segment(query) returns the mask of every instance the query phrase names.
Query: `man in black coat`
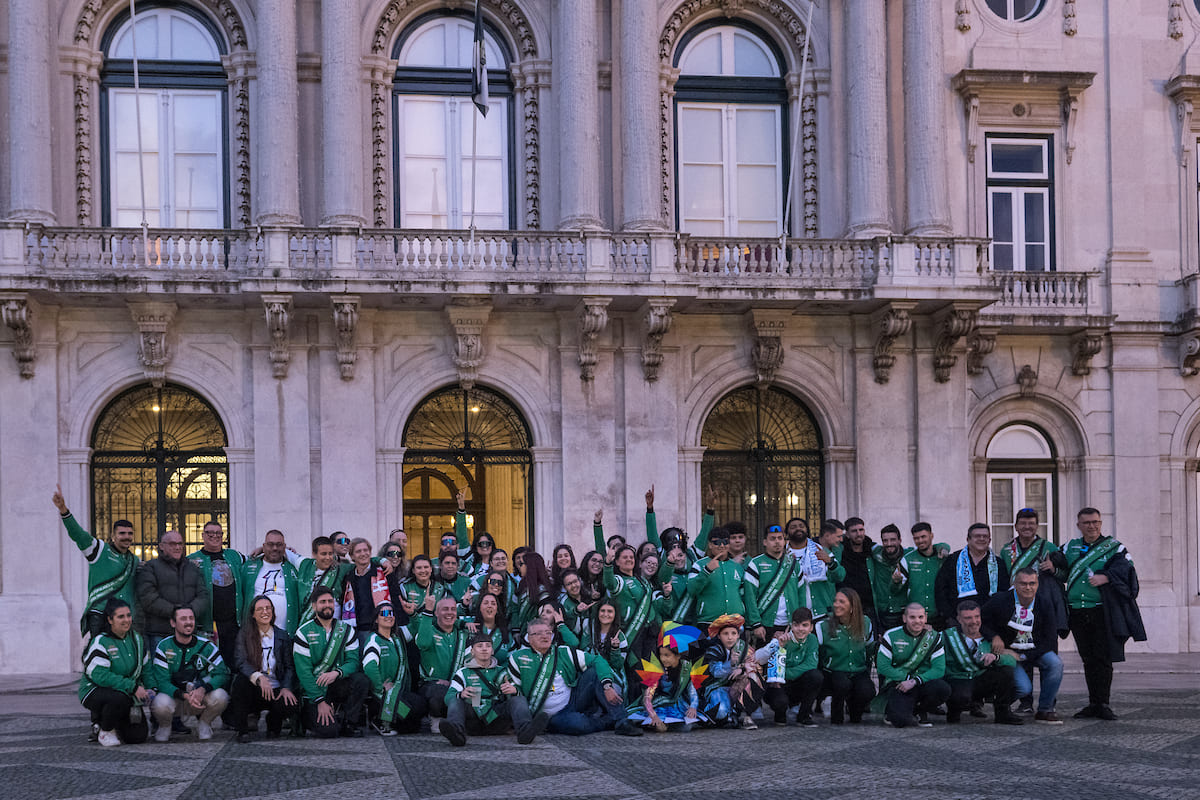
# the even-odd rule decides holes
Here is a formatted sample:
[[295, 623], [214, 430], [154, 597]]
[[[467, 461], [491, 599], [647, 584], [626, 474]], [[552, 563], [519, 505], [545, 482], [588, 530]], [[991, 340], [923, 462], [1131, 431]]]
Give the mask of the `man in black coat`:
[[982, 523], [973, 523], [967, 531], [967, 547], [953, 553], [944, 560], [935, 580], [935, 598], [939, 615], [946, 620], [956, 619], [958, 603], [968, 598], [976, 601], [982, 608], [992, 595], [1006, 593], [1010, 589], [1009, 576], [1005, 564], [991, 549], [991, 535], [989, 527]]
[[198, 618], [206, 618], [209, 607], [209, 594], [201, 570], [184, 557], [184, 542], [180, 532], [172, 530], [163, 534], [158, 543], [159, 556], [142, 564], [136, 574], [135, 583], [139, 612], [148, 648], [157, 647], [158, 642], [174, 634], [171, 623], [176, 607], [190, 607]]

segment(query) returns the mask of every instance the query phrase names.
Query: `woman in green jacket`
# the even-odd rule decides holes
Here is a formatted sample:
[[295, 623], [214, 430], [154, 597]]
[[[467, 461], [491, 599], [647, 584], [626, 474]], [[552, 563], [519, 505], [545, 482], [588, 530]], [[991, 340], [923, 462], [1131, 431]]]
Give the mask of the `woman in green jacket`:
[[876, 692], [870, 677], [870, 667], [874, 643], [871, 622], [863, 613], [860, 597], [856, 591], [845, 586], [834, 595], [831, 615], [816, 627], [819, 667], [825, 675], [821, 693], [831, 696], [830, 722], [835, 725], [842, 724], [847, 706], [851, 723], [858, 724]]
[[424, 697], [412, 691], [412, 678], [404, 643], [399, 636], [394, 636], [396, 617], [392, 604], [384, 602], [377, 606], [373, 632], [367, 636], [362, 652], [362, 670], [371, 683], [373, 698], [372, 708], [379, 708], [377, 731], [383, 736], [393, 736], [399, 733], [417, 733], [427, 710], [427, 703]]
[[[604, 581], [607, 597], [612, 600], [618, 611], [620, 625], [630, 642], [630, 659], [633, 663], [650, 653], [657, 627], [657, 613], [653, 605], [654, 593], [651, 583], [639, 574], [637, 567], [636, 549], [629, 545], [621, 545], [615, 551], [613, 560], [604, 565]], [[602, 524], [602, 511], [597, 511], [594, 518], [594, 535], [597, 551], [602, 552], [605, 546]]]
[[84, 672], [80, 682], [78, 695], [82, 704], [92, 713], [93, 731], [103, 747], [114, 747], [123, 744], [139, 744], [147, 740], [149, 731], [143, 707], [149, 698], [143, 673], [149, 665], [148, 649], [141, 635], [131, 630], [133, 617], [129, 602], [111, 596], [104, 607], [105, 623], [103, 630], [91, 642], [84, 656]]

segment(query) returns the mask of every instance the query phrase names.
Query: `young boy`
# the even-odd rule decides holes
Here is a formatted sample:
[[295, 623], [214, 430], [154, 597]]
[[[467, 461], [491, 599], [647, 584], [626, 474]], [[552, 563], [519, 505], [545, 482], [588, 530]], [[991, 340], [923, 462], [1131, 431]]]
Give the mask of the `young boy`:
[[448, 711], [446, 719], [438, 729], [453, 746], [460, 747], [466, 744], [468, 731], [473, 735], [498, 735], [506, 733], [512, 724], [513, 707], [527, 703], [513, 685], [504, 666], [494, 658], [491, 636], [481, 631], [471, 639], [471, 659], [454, 673], [445, 697]]
[[775, 725], [786, 725], [788, 707], [799, 703], [799, 709], [796, 724], [805, 727], [817, 727], [811, 715], [813, 703], [822, 683], [823, 677], [818, 667], [818, 644], [813, 633], [813, 615], [810, 609], [802, 607], [795, 610], [791, 617], [790, 630], [777, 633], [770, 643], [756, 652], [756, 659], [765, 666], [782, 651], [783, 657], [783, 682], [774, 682], [769, 673], [765, 696], [766, 703], [773, 710]]

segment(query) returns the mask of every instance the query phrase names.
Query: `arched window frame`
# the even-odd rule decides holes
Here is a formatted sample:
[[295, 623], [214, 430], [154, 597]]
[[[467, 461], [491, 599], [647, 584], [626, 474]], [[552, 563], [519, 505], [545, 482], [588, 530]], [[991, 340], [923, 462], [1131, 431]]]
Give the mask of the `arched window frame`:
[[[470, 99], [471, 91], [471, 70], [460, 68], [407, 66], [399, 64], [393, 77], [392, 88], [392, 134], [393, 224], [398, 228], [404, 228], [403, 185], [400, 106], [402, 96], [458, 97]], [[507, 229], [517, 229], [517, 158], [515, 130], [516, 92], [510, 69], [515, 59], [505, 38], [485, 17], [484, 24], [485, 35], [503, 56], [504, 69], [497, 69], [489, 64], [487, 70], [490, 101], [501, 101], [504, 113], [502, 124], [506, 140], [502, 149], [505, 161], [505, 195], [503, 215]], [[414, 34], [433, 21], [450, 18], [460, 19], [473, 24], [473, 17], [466, 11], [441, 9], [416, 17], [398, 36], [393, 46], [391, 57], [399, 61], [406, 44]], [[464, 194], [459, 212], [464, 229], [469, 223], [468, 197]], [[467, 102], [466, 106], [473, 113], [477, 113]]]
[[[986, 446], [986, 480], [987, 518], [992, 529], [994, 545], [1001, 546], [1014, 538], [1014, 523], [1016, 511], [1029, 505], [1027, 482], [1045, 480], [1046, 496], [1046, 508], [1039, 511], [1039, 535], [1056, 544], [1059, 540], [1058, 511], [1059, 479], [1056, 448], [1053, 440], [1041, 427], [1026, 421], [1016, 421], [1003, 426], [992, 435]], [[999, 439], [1015, 431], [1036, 435], [1049, 453], [1046, 457], [996, 457], [992, 449]], [[1006, 514], [1007, 519], [996, 516], [1001, 513], [995, 495], [995, 481], [1011, 481], [1011, 513]]]
[[[143, 58], [139, 52], [139, 81], [143, 95], [142, 114], [146, 115], [145, 96], [154, 90], [178, 92], [211, 92], [216, 94], [220, 113], [218, 136], [220, 184], [219, 188], [220, 224], [211, 228], [229, 228], [231, 216], [230, 125], [228, 76], [219, 58], [229, 54], [228, 44], [222, 30], [199, 9], [183, 3], [151, 1], [138, 5], [138, 17], [150, 12], [166, 10], [186, 15], [198, 23], [209, 35], [219, 54], [217, 61], [157, 60]], [[101, 225], [114, 225], [113, 193], [114, 165], [112, 161], [111, 120], [112, 108], [110, 89], [132, 89], [134, 82], [132, 59], [112, 59], [106, 56], [117, 35], [131, 19], [130, 10], [125, 9], [112, 20], [101, 39], [100, 50], [104, 57], [100, 75], [100, 131]], [[201, 227], [180, 225], [175, 218], [165, 222], [161, 217], [162, 204], [160, 196], [158, 228]], [[159, 169], [166, 159], [175, 157], [159, 152]]]
[[[683, 212], [684, 185], [682, 152], [684, 139], [680, 134], [681, 105], [685, 108], [690, 104], [720, 104], [728, 109], [741, 105], [777, 108], [779, 116], [778, 141], [779, 160], [777, 189], [778, 197], [774, 230], [766, 238], [777, 237], [786, 199], [786, 183], [791, 167], [792, 145], [790, 133], [792, 126], [790, 106], [786, 82], [787, 62], [774, 39], [760, 28], [744, 20], [723, 18], [698, 24], [681, 36], [674, 50], [672, 65], [677, 69], [693, 40], [718, 28], [740, 29], [762, 44], [772, 55], [778, 78], [680, 74], [674, 88], [673, 121], [675, 200], [674, 214], [677, 229], [683, 232], [685, 222]], [[746, 238], [745, 234], [729, 230], [728, 221], [730, 215], [727, 208], [723, 235]], [[723, 165], [722, 179], [727, 186], [732, 173], [730, 166], [726, 161]], [[787, 235], [794, 235], [792, 220], [786, 220], [784, 226]]]

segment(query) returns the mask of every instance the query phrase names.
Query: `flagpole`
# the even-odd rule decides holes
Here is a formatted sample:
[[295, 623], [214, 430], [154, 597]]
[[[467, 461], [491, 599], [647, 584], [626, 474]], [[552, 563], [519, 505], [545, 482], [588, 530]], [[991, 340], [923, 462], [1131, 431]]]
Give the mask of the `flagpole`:
[[138, 165], [141, 211], [141, 223], [143, 243], [143, 254], [146, 268], [150, 268], [150, 261], [144, 166], [144, 157], [140, 108], [140, 86], [139, 63], [137, 52], [136, 35], [136, 0], [130, 0], [130, 29], [134, 86], [135, 92], [134, 96], [136, 124], [136, 136], [138, 155]]
[[803, 120], [803, 107], [806, 90], [807, 73], [811, 39], [812, 19], [816, 1], [810, 0], [805, 27], [805, 37], [802, 53], [799, 100], [797, 107], [797, 119], [791, 127], [793, 131], [790, 163], [784, 214], [781, 221], [780, 243], [781, 249], [785, 247], [793, 197], [798, 152], [798, 146], [802, 138]]
[[476, 209], [476, 199], [477, 191], [476, 187], [477, 167], [477, 148], [478, 110], [472, 105], [472, 136], [471, 159], [471, 198], [470, 221], [470, 239], [472, 260], [474, 256], [475, 221]]

